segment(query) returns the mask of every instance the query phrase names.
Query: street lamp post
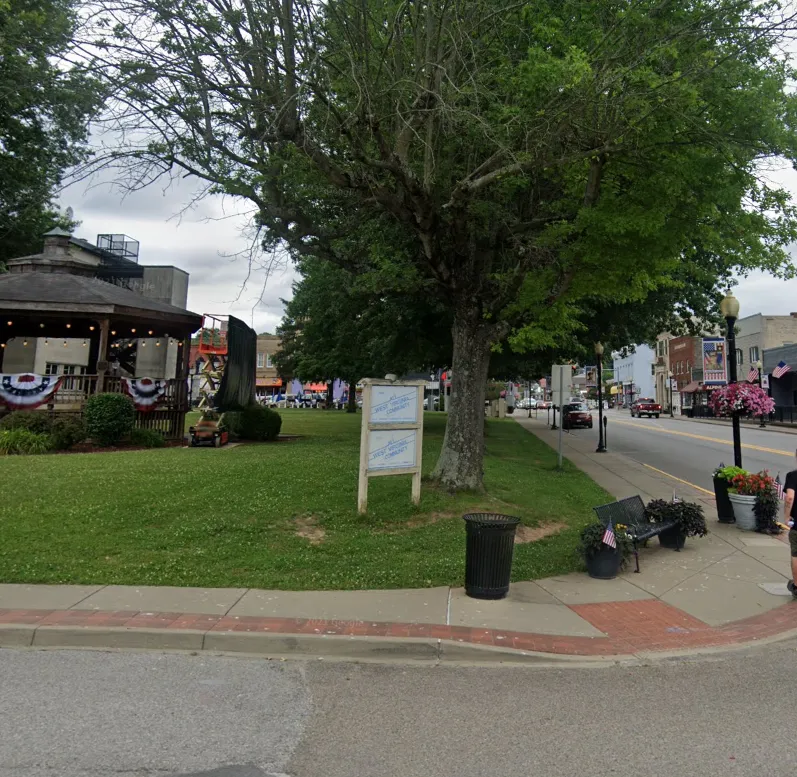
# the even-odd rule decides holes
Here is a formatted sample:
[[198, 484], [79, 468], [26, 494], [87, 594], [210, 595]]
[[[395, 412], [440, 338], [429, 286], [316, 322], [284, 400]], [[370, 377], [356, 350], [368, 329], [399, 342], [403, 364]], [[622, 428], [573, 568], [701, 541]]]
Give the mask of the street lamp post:
[[602, 382], [602, 359], [604, 348], [601, 342], [596, 342], [594, 348], [597, 359], [597, 381], [599, 428], [599, 440], [596, 452], [606, 452], [606, 448], [604, 436], [603, 415]]
[[[761, 360], [758, 360], [755, 365], [757, 370], [758, 376], [758, 382], [759, 388], [763, 390], [763, 364]], [[765, 420], [765, 416], [762, 411], [760, 422], [760, 428], [766, 428]]]
[[[737, 299], [728, 291], [720, 304], [720, 311], [726, 322], [727, 330], [729, 377], [729, 382], [733, 384], [738, 382], [737, 371], [735, 329], [735, 324], [738, 317], [740, 307]], [[734, 463], [736, 467], [742, 468], [742, 461], [739, 414], [735, 411], [732, 415], [732, 422], [734, 457]]]

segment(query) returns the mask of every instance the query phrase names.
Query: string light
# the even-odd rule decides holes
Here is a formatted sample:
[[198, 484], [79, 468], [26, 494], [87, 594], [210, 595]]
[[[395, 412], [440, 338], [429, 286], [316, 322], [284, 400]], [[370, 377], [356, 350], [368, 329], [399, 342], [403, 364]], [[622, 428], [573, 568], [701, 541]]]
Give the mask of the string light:
[[[153, 335], [153, 330], [149, 330], [148, 333], [150, 336]], [[133, 331], [135, 331], [134, 329]]]
[[71, 328], [71, 323], [67, 323], [66, 326], [67, 329]]
[[95, 326], [94, 325], [90, 325], [89, 328], [90, 331], [94, 331], [95, 330]]
[[131, 330], [132, 333], [135, 333], [136, 331], [135, 327], [134, 329], [133, 327]]
[[6, 348], [6, 343], [2, 343], [1, 345], [0, 343], [0, 348]]
[[114, 336], [116, 335], [116, 331], [114, 330], [112, 330], [110, 334]]
[[45, 325], [44, 323], [40, 323], [40, 328], [44, 329]]
[[14, 323], [10, 320], [8, 322], [7, 320], [7, 325], [10, 326]]

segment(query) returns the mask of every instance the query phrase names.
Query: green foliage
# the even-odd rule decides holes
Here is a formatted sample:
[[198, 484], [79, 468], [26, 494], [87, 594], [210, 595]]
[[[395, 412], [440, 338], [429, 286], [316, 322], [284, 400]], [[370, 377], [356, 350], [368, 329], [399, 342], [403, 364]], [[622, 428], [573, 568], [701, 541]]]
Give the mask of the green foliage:
[[274, 410], [256, 404], [239, 411], [229, 411], [223, 414], [221, 421], [232, 437], [238, 439], [256, 441], [275, 441], [279, 435], [282, 424], [282, 416]]
[[165, 447], [165, 441], [162, 433], [155, 430], [140, 428], [133, 428], [129, 435], [129, 440], [132, 445], [150, 448], [160, 448]]
[[52, 443], [52, 447], [57, 450], [67, 450], [86, 439], [87, 435], [85, 424], [81, 418], [73, 416], [66, 417], [56, 417], [53, 421], [50, 430], [50, 435]]
[[84, 411], [84, 419], [88, 436], [101, 445], [106, 446], [114, 445], [130, 434], [135, 424], [136, 412], [133, 401], [125, 395], [113, 393], [106, 393], [93, 395], [87, 400]]
[[51, 440], [48, 434], [36, 433], [24, 428], [16, 428], [0, 431], [0, 455], [23, 455], [42, 454], [48, 452], [51, 447]]
[[745, 469], [733, 466], [721, 466], [716, 469], [714, 473], [714, 477], [723, 479], [730, 483], [735, 476], [750, 474]]
[[[578, 551], [585, 560], [595, 555], [608, 546], [603, 541], [605, 527], [598, 521], [593, 521], [585, 526], [581, 532]], [[633, 551], [633, 543], [623, 527], [615, 526], [614, 531], [618, 551], [621, 555], [623, 566]]]
[[66, 61], [73, 45], [72, 37], [76, 22], [77, 0], [0, 0], [0, 193], [0, 268], [7, 259], [34, 253], [41, 249], [41, 234], [58, 223], [66, 228], [73, 225], [58, 216], [52, 205], [52, 199], [65, 170], [85, 158], [87, 124], [100, 99], [97, 84], [89, 77], [80, 73]]
[[682, 501], [678, 502], [668, 502], [664, 500], [653, 500], [645, 506], [645, 514], [648, 519], [654, 522], [667, 522], [676, 521], [678, 525], [678, 531], [687, 537], [706, 536], [708, 532], [703, 508], [699, 504]]
[[25, 429], [33, 433], [46, 434], [50, 433], [52, 426], [52, 420], [46, 411], [23, 411], [19, 410], [12, 412], [0, 419], [0, 429]]

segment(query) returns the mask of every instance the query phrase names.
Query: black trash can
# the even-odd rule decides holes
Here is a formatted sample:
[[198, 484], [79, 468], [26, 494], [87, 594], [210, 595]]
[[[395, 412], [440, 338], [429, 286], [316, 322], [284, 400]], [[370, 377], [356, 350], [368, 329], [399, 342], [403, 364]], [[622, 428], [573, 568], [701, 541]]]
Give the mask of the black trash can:
[[465, 591], [468, 596], [479, 599], [500, 599], [506, 596], [509, 590], [516, 526], [521, 522], [519, 518], [499, 514], [475, 513], [463, 516], [466, 526], [466, 556]]

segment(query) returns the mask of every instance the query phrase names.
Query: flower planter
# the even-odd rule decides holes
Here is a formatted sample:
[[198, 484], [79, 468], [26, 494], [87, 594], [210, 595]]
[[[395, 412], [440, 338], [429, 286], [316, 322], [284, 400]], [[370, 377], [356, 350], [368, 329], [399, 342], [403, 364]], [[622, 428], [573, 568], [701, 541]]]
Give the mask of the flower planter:
[[729, 498], [728, 489], [728, 481], [723, 478], [714, 477], [713, 482], [715, 495], [716, 505], [719, 521], [723, 523], [733, 523], [735, 520], [733, 506]]
[[754, 531], [756, 528], [756, 520], [754, 512], [754, 508], [757, 496], [751, 496], [732, 493], [728, 495], [732, 504], [737, 527], [745, 531]]
[[686, 538], [685, 534], [677, 529], [671, 529], [658, 535], [659, 542], [662, 547], [679, 550], [684, 547]]
[[589, 576], [598, 579], [612, 579], [616, 577], [621, 567], [622, 562], [622, 558], [619, 551], [607, 546], [596, 553], [590, 556], [585, 559]]

